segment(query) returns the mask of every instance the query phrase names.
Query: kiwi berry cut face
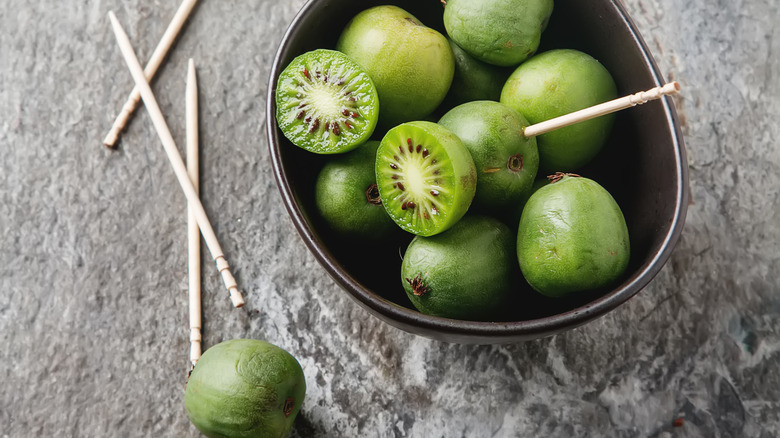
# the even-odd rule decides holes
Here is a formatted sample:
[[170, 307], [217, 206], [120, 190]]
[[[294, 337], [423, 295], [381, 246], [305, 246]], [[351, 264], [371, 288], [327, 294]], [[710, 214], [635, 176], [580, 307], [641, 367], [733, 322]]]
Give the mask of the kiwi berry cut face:
[[386, 210], [392, 219], [403, 229], [416, 235], [430, 236], [446, 230], [456, 223], [468, 210], [476, 190], [476, 169], [470, 154], [459, 138], [441, 125], [424, 121], [415, 121], [402, 124], [390, 130], [381, 141], [376, 158], [376, 173], [378, 189]]
[[295, 145], [311, 152], [322, 154], [342, 153], [353, 149], [367, 141], [376, 127], [379, 111], [378, 95], [372, 81], [363, 69], [345, 55], [333, 50], [319, 49], [297, 56], [279, 76], [276, 94], [276, 118], [281, 131]]

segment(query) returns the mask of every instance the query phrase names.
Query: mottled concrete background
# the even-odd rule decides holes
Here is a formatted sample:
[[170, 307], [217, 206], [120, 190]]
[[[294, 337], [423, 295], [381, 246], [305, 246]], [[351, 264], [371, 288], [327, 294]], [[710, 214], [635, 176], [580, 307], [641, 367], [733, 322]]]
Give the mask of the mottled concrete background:
[[[302, 362], [309, 388], [293, 437], [513, 437], [518, 436], [665, 437], [780, 437], [780, 150], [780, 6], [772, 0], [624, 0], [662, 69], [685, 86], [677, 101], [688, 149], [692, 200], [682, 241], [658, 278], [627, 305], [589, 325], [549, 339], [506, 346], [465, 346], [444, 344], [397, 331], [370, 316], [345, 296], [305, 248], [286, 214], [272, 176], [264, 130], [264, 98], [271, 61], [281, 34], [304, 0], [202, 0], [153, 85], [176, 139], [185, 139], [183, 101], [187, 58], [194, 57], [200, 66], [202, 199], [249, 303], [243, 310], [231, 309], [210, 263], [204, 267], [205, 345], [240, 336], [266, 339], [286, 348]], [[147, 59], [178, 5], [178, 0], [3, 0], [0, 9], [0, 437], [198, 436], [182, 409], [188, 350], [186, 283], [185, 203], [145, 110], [134, 117], [117, 152], [99, 145], [132, 84], [105, 17], [113, 9], [128, 31], [141, 59]]]

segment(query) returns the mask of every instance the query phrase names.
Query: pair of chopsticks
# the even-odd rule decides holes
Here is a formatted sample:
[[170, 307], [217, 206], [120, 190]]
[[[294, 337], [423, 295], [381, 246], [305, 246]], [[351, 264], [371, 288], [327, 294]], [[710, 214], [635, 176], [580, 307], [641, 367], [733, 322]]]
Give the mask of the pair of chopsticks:
[[141, 66], [128, 37], [112, 11], [108, 13], [120, 49], [136, 85], [132, 97], [137, 90], [147, 109], [180, 185], [188, 201], [189, 286], [189, 306], [191, 350], [190, 361], [194, 367], [201, 354], [200, 248], [199, 250], [201, 232], [221, 275], [234, 307], [244, 306], [244, 301], [205, 211], [199, 198], [198, 189], [198, 123], [197, 84], [194, 61], [189, 61], [186, 97], [187, 154], [189, 166], [185, 166], [180, 154], [148, 81], [147, 75]]
[[[153, 52], [144, 71], [145, 76], [147, 81], [151, 81], [185, 23], [197, 2], [197, 0], [183, 0], [156, 47]], [[118, 140], [119, 135], [126, 125], [130, 116], [135, 110], [141, 98], [140, 88], [136, 85], [130, 94], [106, 137], [103, 142], [106, 147], [113, 148]]]

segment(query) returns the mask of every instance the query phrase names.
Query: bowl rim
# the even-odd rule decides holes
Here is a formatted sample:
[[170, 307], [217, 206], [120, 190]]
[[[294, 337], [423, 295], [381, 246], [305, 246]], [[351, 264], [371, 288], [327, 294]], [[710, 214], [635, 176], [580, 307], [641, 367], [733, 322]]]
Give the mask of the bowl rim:
[[[399, 305], [365, 288], [338, 264], [311, 227], [296, 200], [282, 164], [280, 136], [275, 121], [276, 106], [275, 99], [276, 81], [283, 68], [280, 61], [290, 45], [290, 38], [299, 23], [309, 11], [322, 0], [309, 0], [299, 11], [289, 25], [281, 40], [270, 71], [266, 100], [266, 133], [275, 178], [285, 206], [294, 225], [305, 244], [328, 273], [358, 304], [377, 313], [377, 317], [398, 328], [408, 331], [407, 327], [414, 327], [424, 332], [424, 336], [440, 339], [461, 336], [472, 342], [487, 343], [532, 339], [551, 335], [580, 326], [609, 312], [627, 301], [649, 284], [665, 265], [681, 235], [687, 213], [689, 176], [683, 138], [676, 111], [669, 97], [660, 99], [667, 124], [671, 130], [674, 152], [677, 189], [673, 216], [659, 249], [635, 272], [620, 285], [608, 293], [572, 310], [545, 317], [525, 321], [493, 322], [458, 320], [422, 314], [416, 310]], [[663, 77], [648, 47], [622, 3], [617, 0], [606, 0], [614, 6], [641, 50], [641, 56], [649, 71], [656, 86], [664, 85]]]

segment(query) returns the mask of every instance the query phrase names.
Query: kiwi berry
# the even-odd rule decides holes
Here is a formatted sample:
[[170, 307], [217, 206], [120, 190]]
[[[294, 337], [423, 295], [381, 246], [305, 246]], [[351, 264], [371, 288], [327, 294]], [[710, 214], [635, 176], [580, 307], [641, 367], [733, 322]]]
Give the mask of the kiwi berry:
[[620, 207], [608, 191], [595, 181], [575, 174], [557, 173], [550, 178], [550, 183], [539, 188], [527, 201], [518, 226], [517, 245], [517, 257], [522, 273], [529, 285], [542, 294], [553, 298], [598, 289], [613, 284], [622, 276], [628, 266], [630, 255], [630, 245], [628, 228]]
[[443, 126], [428, 121], [413, 121], [396, 126], [385, 135], [377, 151], [375, 168], [378, 188], [384, 207], [392, 219], [403, 229], [416, 235], [429, 236], [442, 232], [456, 223], [468, 210], [476, 190], [476, 168], [469, 152], [458, 137]]
[[360, 147], [347, 153], [333, 157], [323, 167], [319, 173], [315, 185], [315, 200], [318, 211], [330, 228], [344, 238], [378, 241], [399, 230], [383, 207], [377, 187], [374, 168], [376, 152], [380, 141], [370, 141]]
[[421, 313], [450, 318], [487, 321], [501, 319], [503, 309], [518, 292], [516, 279], [520, 277], [515, 252], [515, 233], [506, 225], [492, 217], [468, 214], [450, 229], [443, 233], [429, 237], [416, 236], [404, 253], [401, 270], [401, 282], [410, 301]]
[[530, 194], [531, 186], [537, 174], [539, 160], [536, 139], [524, 137], [523, 128], [529, 124], [524, 117], [515, 110], [498, 102], [484, 100], [468, 102], [451, 109], [438, 122], [458, 136], [469, 151], [477, 168], [477, 188], [473, 204], [477, 208], [493, 216], [509, 219], [510, 213], [523, 204]]
[[283, 134], [295, 145], [309, 151], [320, 154], [343, 153], [358, 147], [369, 139], [376, 126], [379, 113], [379, 102], [376, 89], [370, 78], [361, 67], [342, 53], [333, 50], [317, 49], [296, 57], [279, 76], [276, 92], [276, 119]]
[[442, 19], [447, 33], [457, 44], [476, 58], [487, 63], [502, 66], [516, 66], [535, 53], [539, 46], [542, 33], [546, 28], [553, 9], [554, 0], [490, 0], [447, 0]]
[[471, 56], [453, 41], [447, 40], [452, 50], [455, 66], [453, 80], [447, 95], [441, 106], [446, 110], [467, 102], [483, 100], [499, 101], [502, 90], [511, 70], [484, 63]]
[[436, 109], [445, 97], [451, 85], [454, 73], [453, 55], [445, 36], [438, 31], [427, 26], [407, 11], [395, 5], [379, 5], [361, 11], [348, 22], [338, 39], [336, 49], [344, 53], [364, 68], [374, 82], [378, 92], [382, 108], [379, 118], [380, 129], [388, 129], [404, 122], [424, 119]]
[[[518, 110], [532, 125], [617, 98], [617, 86], [609, 71], [597, 60], [588, 54], [572, 49], [553, 49], [532, 57], [515, 69], [505, 84], [499, 102]], [[616, 114], [608, 114], [537, 136], [541, 170], [546, 173], [576, 171], [593, 160], [604, 147], [611, 133]]]
[[286, 350], [267, 342], [254, 339], [231, 339], [215, 345], [206, 350], [193, 369], [188, 379], [184, 395], [185, 410], [194, 426], [206, 437], [271, 437], [280, 438], [288, 436], [304, 401], [306, 390], [305, 376], [299, 362]]

